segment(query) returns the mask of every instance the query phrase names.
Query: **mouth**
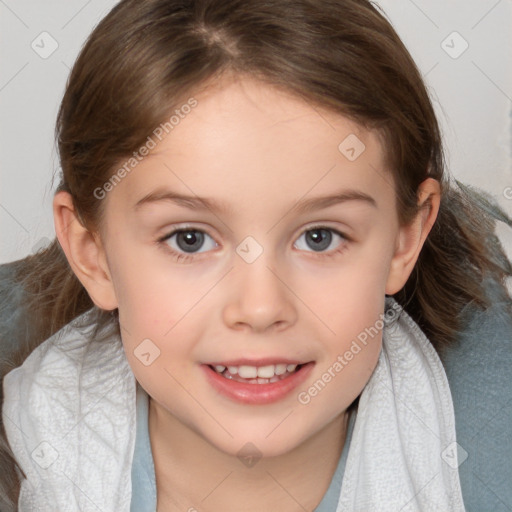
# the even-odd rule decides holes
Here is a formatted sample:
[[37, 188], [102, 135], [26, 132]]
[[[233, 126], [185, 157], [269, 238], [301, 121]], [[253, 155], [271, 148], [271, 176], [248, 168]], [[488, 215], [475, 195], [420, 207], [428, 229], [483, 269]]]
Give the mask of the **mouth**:
[[257, 384], [268, 384], [277, 382], [283, 380], [300, 371], [306, 363], [301, 364], [289, 363], [280, 363], [262, 366], [242, 365], [207, 365], [219, 375], [227, 379], [242, 383]]
[[201, 367], [208, 382], [220, 395], [240, 403], [254, 405], [270, 404], [284, 399], [305, 382], [311, 373], [315, 364], [314, 360], [304, 363], [296, 361], [282, 361], [271, 364], [266, 360], [264, 365], [235, 364], [242, 362], [238, 360], [223, 364], [202, 364]]

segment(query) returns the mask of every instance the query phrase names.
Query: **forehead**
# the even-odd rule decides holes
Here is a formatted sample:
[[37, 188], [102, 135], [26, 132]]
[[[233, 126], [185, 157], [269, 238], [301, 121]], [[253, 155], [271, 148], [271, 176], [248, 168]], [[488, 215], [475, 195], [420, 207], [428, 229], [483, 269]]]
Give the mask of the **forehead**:
[[196, 106], [183, 110], [177, 121], [160, 140], [154, 137], [155, 145], [148, 156], [144, 157], [116, 189], [114, 195], [123, 197], [127, 203], [134, 204], [153, 189], [165, 185], [183, 194], [216, 198], [221, 203], [241, 207], [254, 203], [259, 198], [265, 198], [269, 202], [319, 195], [344, 187], [383, 197], [394, 195], [390, 174], [385, 171], [383, 150], [377, 133], [366, 130], [356, 123], [341, 115], [325, 109], [321, 109], [304, 99], [252, 79], [244, 78], [217, 84], [194, 95]]

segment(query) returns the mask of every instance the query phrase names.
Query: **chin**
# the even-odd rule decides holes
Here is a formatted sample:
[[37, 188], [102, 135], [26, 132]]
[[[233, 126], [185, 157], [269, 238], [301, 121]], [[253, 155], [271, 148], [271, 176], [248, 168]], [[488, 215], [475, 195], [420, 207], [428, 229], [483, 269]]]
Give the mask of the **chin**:
[[265, 457], [275, 457], [286, 454], [300, 445], [304, 440], [299, 433], [294, 425], [292, 438], [290, 435], [290, 425], [285, 426], [279, 424], [282, 420], [282, 418], [276, 422], [261, 424], [257, 427], [253, 425], [249, 428], [227, 429], [234, 437], [223, 436], [222, 442], [220, 439], [207, 439], [207, 441], [221, 451], [228, 455], [241, 458], [253, 456], [258, 458]]

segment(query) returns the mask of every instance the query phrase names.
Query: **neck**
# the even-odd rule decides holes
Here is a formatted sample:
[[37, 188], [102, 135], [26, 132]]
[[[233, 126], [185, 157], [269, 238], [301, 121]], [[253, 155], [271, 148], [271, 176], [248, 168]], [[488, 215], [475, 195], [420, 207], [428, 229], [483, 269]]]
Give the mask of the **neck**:
[[348, 415], [343, 413], [314, 435], [288, 453], [273, 457], [264, 457], [253, 465], [245, 466], [238, 457], [222, 452], [159, 405], [150, 396], [149, 417], [149, 432], [154, 463], [157, 491], [157, 512], [191, 511], [200, 510], [206, 512], [222, 510], [226, 512], [251, 512], [255, 510], [278, 510], [282, 512], [295, 512], [314, 509], [321, 501], [330, 484], [339, 460], [346, 436]]

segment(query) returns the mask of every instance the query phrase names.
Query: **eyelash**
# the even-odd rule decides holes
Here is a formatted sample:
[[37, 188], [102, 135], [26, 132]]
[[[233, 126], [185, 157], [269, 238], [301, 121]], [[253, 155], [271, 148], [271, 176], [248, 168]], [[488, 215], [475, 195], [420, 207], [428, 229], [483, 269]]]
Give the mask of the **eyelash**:
[[[186, 254], [180, 253], [173, 249], [166, 243], [170, 238], [176, 234], [185, 232], [199, 232], [207, 235], [214, 239], [205, 231], [192, 227], [184, 227], [172, 231], [157, 240], [158, 245], [178, 261], [187, 261], [187, 262], [196, 258], [197, 253]], [[347, 244], [352, 239], [343, 233], [333, 228], [322, 225], [318, 225], [310, 227], [302, 232], [299, 237], [310, 231], [321, 230], [321, 229], [332, 232], [339, 236], [343, 239], [337, 249], [329, 252], [321, 252], [307, 251], [319, 255], [313, 257], [323, 257], [332, 258], [344, 252], [347, 248]]]

